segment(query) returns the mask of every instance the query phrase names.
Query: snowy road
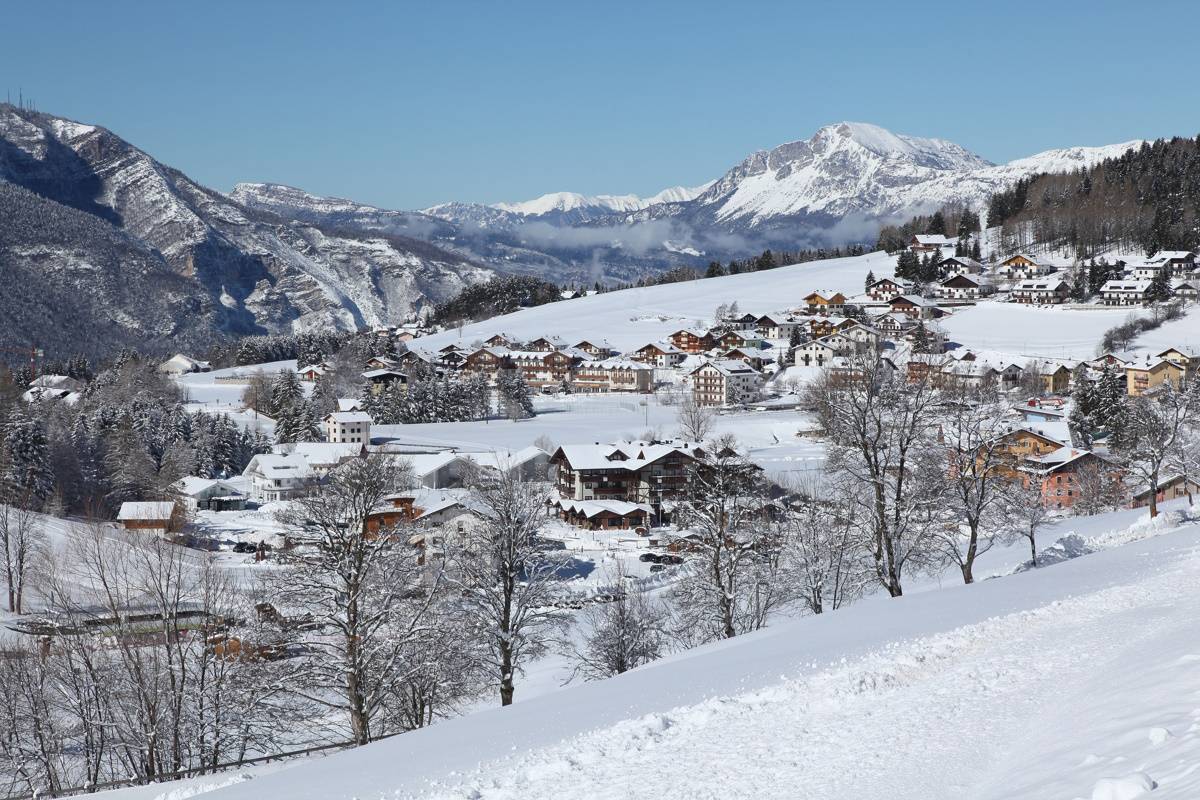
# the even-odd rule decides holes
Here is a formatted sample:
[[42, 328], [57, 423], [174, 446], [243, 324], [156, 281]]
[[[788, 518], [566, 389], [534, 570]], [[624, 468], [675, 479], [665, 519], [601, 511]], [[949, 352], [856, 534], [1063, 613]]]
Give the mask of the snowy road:
[[[438, 787], [427, 796], [457, 798], [768, 798], [1037, 798], [1089, 796], [1095, 779], [1145, 770], [1166, 789], [1154, 796], [1194, 797], [1200, 778], [1169, 746], [1195, 757], [1200, 746], [1200, 698], [1195, 680], [1200, 667], [1200, 560], [1194, 555], [1164, 573], [928, 637], [897, 644], [860, 659], [759, 690], [631, 720], [489, 766], [455, 786]], [[1134, 720], [1148, 696], [1181, 699], [1185, 695], [1194, 708], [1182, 714], [1168, 701], [1160, 717]], [[1117, 751], [1098, 725], [1079, 724], [1088, 712], [1116, 728]], [[1047, 790], [1058, 781], [1062, 794]]]

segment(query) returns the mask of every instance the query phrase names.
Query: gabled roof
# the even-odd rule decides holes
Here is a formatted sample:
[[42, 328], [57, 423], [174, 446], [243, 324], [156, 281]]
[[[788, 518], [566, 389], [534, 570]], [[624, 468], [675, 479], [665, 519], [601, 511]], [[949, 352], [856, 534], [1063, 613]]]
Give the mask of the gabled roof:
[[313, 472], [306, 457], [296, 454], [263, 453], [253, 456], [243, 471], [243, 475], [251, 476], [257, 473], [266, 479], [307, 479], [313, 477]]
[[679, 440], [668, 442], [618, 442], [610, 444], [584, 444], [560, 446], [553, 456], [556, 460], [561, 456], [574, 470], [605, 469], [636, 471], [669, 455], [677, 453], [690, 457], [702, 448], [699, 443]]
[[625, 358], [616, 357], [595, 361], [591, 361], [584, 365], [586, 368], [608, 370], [652, 371], [652, 367], [644, 363]]
[[760, 373], [752, 367], [741, 360], [722, 359], [712, 359], [692, 370], [690, 374], [694, 374], [699, 371], [709, 367], [712, 367], [727, 377], [738, 375], [758, 375]]
[[1106, 282], [1101, 288], [1101, 293], [1108, 292], [1122, 292], [1145, 293], [1149, 288], [1151, 284], [1150, 280], [1141, 279], [1143, 280], [1111, 280]]
[[618, 500], [576, 500], [559, 498], [554, 501], [554, 505], [568, 512], [579, 514], [589, 519], [604, 513], [609, 513], [621, 516], [626, 516], [636, 512], [642, 512], [648, 515], [653, 513], [652, 507], [647, 504], [632, 503]]
[[640, 352], [648, 349], [653, 348], [665, 354], [674, 354], [685, 355], [684, 351], [673, 344], [669, 342], [650, 342], [630, 352]]
[[1082, 459], [1092, 457], [1103, 460], [1100, 456], [1089, 450], [1076, 448], [1069, 445], [1065, 445], [1056, 450], [1039, 456], [1030, 456], [1025, 459], [1026, 463], [1032, 466], [1039, 467], [1041, 472], [1050, 473], [1057, 471]]
[[803, 298], [806, 302], [809, 298], [818, 297], [828, 301], [838, 296], [845, 298], [845, 294], [839, 291], [822, 289], [811, 292]]
[[175, 503], [171, 501], [135, 501], [131, 502], [123, 502], [116, 518], [120, 521], [132, 520], [147, 521], [170, 520], [175, 511]]
[[889, 304], [897, 304], [903, 301], [918, 307], [936, 307], [937, 303], [926, 299], [916, 295], [905, 294], [896, 297], [889, 301]]
[[1013, 291], [1055, 291], [1068, 286], [1067, 282], [1058, 275], [1050, 275], [1039, 278], [1031, 278], [1020, 281], [1013, 289]]
[[232, 483], [219, 479], [212, 479], [195, 476], [186, 476], [175, 483], [174, 488], [180, 493], [187, 496], [195, 497], [212, 488], [216, 487], [230, 494], [242, 494], [240, 490]]
[[373, 419], [367, 412], [359, 410], [360, 411], [341, 411], [330, 413], [325, 417], [325, 421], [330, 421], [340, 424], [345, 424], [359, 422], [372, 423]]

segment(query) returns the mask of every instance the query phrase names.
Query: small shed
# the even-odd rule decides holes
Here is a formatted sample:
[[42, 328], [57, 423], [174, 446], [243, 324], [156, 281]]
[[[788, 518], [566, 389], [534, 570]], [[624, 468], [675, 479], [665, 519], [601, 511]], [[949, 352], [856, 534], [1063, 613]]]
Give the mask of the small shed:
[[164, 534], [178, 530], [182, 526], [183, 516], [178, 504], [173, 501], [134, 501], [122, 503], [116, 519], [125, 530]]

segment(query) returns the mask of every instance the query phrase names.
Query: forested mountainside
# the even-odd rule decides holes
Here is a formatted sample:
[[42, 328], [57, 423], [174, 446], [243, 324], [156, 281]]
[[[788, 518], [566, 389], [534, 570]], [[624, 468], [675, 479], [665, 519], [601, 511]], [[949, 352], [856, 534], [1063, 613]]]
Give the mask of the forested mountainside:
[[395, 230], [367, 232], [290, 219], [246, 207], [187, 178], [106, 129], [0, 103], [0, 222], [0, 262], [6, 290], [0, 304], [7, 324], [0, 327], [2, 346], [40, 346], [51, 356], [78, 352], [97, 355], [130, 345], [157, 352], [217, 343], [235, 336], [321, 329], [349, 330], [368, 325], [403, 322], [424, 307], [452, 297], [469, 284], [492, 277], [493, 271]]
[[56, 355], [78, 352], [94, 357], [113, 349], [164, 342], [177, 349], [198, 348], [211, 344], [219, 326], [217, 309], [199, 284], [173, 271], [159, 254], [101, 217], [42, 197], [15, 184], [0, 182], [0, 349], [24, 349], [34, 344]]
[[1154, 141], [1089, 167], [1065, 174], [1041, 174], [1017, 181], [1011, 188], [993, 194], [988, 204], [988, 225], [1002, 227], [1003, 247], [1012, 250], [1037, 244], [1071, 248], [1081, 257], [1090, 257], [1113, 247], [1144, 250], [1148, 254], [1161, 250], [1192, 250], [1200, 247], [1200, 137]]

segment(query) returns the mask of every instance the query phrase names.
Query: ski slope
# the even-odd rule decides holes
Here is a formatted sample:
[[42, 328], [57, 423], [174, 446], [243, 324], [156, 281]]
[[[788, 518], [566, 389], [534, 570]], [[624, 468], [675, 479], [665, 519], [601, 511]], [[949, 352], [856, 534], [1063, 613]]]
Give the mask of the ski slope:
[[608, 681], [582, 685], [472, 715], [210, 792], [210, 797], [234, 799], [525, 798], [845, 798], [1128, 798], [1135, 786], [1155, 784], [1154, 798], [1194, 798], [1200, 791], [1200, 697], [1196, 682], [1200, 657], [1200, 530], [1173, 502], [1157, 523], [1149, 524], [1140, 510], [1073, 521], [1081, 534], [1104, 533], [1116, 524], [1129, 529], [1106, 540], [1127, 543], [1048, 568], [896, 599], [874, 599], [822, 616], [774, 625], [764, 631], [680, 654]]
[[809, 262], [765, 271], [611, 292], [529, 308], [465, 326], [461, 332], [453, 330], [418, 339], [412, 345], [427, 352], [454, 343], [470, 344], [501, 332], [526, 340], [550, 334], [577, 341], [586, 338], [606, 339], [620, 350], [628, 350], [662, 339], [681, 328], [709, 321], [717, 306], [736, 301], [743, 312], [769, 313], [800, 306], [804, 297], [815, 290], [837, 290], [849, 296], [862, 293], [866, 275], [872, 271], [877, 278], [894, 275], [895, 258], [878, 252], [856, 257]]

